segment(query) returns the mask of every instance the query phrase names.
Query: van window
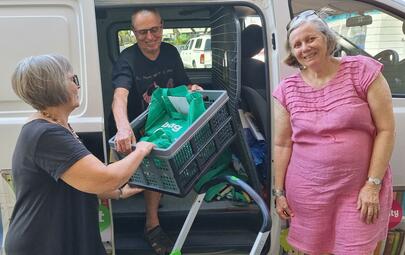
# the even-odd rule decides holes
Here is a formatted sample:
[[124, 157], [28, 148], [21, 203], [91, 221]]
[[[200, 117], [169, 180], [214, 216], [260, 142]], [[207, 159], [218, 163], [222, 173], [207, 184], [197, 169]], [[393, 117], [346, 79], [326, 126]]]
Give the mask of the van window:
[[[379, 61], [384, 65], [383, 74], [390, 85], [391, 91], [394, 97], [403, 97], [405, 94], [405, 68], [405, 26], [404, 19], [371, 5], [356, 1], [349, 1], [352, 8], [344, 10], [336, 8], [330, 16], [325, 19], [329, 26], [336, 32], [339, 46], [335, 56], [354, 55], [360, 54], [371, 57]], [[303, 0], [293, 0], [292, 3], [294, 13], [298, 12], [298, 8]], [[326, 6], [328, 1], [323, 0], [318, 4]], [[359, 10], [354, 13], [353, 10]]]
[[326, 20], [330, 27], [340, 35], [354, 44], [359, 48], [364, 50], [369, 55], [374, 56], [383, 51], [389, 49], [395, 51], [398, 55], [399, 59], [405, 59], [405, 37], [402, 31], [402, 27], [403, 21], [384, 12], [374, 9], [362, 14], [363, 17], [370, 17], [370, 24], [365, 25], [353, 23], [350, 22], [351, 18], [359, 19], [360, 15], [356, 13], [345, 13], [329, 17]]
[[202, 39], [197, 39], [196, 42], [195, 48], [198, 49], [202, 48], [201, 47], [202, 41]]
[[191, 50], [193, 47], [195, 40], [190, 40], [189, 46], [188, 46], [187, 50]]
[[[193, 27], [194, 28], [164, 28], [162, 41], [169, 43], [176, 47], [179, 52], [185, 68], [196, 69], [203, 68], [211, 68], [212, 64], [211, 53], [211, 28], [207, 27], [201, 27], [197, 28]], [[126, 48], [136, 43], [136, 39], [131, 29], [118, 30], [117, 36], [119, 47], [118, 51], [120, 52]]]
[[207, 39], [206, 43], [205, 44], [204, 50], [211, 50], [211, 39]]

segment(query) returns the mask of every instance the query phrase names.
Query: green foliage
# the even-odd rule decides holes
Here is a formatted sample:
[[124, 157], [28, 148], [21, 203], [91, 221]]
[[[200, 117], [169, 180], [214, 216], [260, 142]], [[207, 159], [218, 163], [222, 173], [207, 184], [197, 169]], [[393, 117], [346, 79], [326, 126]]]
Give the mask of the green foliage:
[[124, 46], [128, 44], [132, 44], [136, 42], [136, 40], [134, 36], [133, 35], [131, 30], [121, 30], [118, 32], [118, 36], [119, 44], [120, 46]]
[[190, 34], [178, 34], [180, 35], [176, 36], [175, 40], [175, 44], [177, 45], [181, 45], [186, 44], [189, 39], [191, 38]]

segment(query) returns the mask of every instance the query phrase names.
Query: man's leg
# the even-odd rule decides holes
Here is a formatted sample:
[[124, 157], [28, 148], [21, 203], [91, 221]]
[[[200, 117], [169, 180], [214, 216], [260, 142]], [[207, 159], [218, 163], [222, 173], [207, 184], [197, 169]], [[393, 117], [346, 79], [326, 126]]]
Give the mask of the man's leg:
[[159, 204], [161, 196], [161, 193], [145, 190], [144, 194], [146, 205], [146, 215], [145, 232], [145, 236], [151, 246], [154, 250], [157, 255], [164, 255], [169, 254], [173, 245], [172, 241], [170, 239], [167, 235], [162, 229], [159, 225], [160, 225], [158, 213]]
[[148, 231], [160, 224], [159, 221], [158, 212], [159, 204], [161, 196], [161, 193], [147, 190], [145, 190], [144, 193], [145, 200], [146, 206], [146, 220], [145, 227], [147, 231]]

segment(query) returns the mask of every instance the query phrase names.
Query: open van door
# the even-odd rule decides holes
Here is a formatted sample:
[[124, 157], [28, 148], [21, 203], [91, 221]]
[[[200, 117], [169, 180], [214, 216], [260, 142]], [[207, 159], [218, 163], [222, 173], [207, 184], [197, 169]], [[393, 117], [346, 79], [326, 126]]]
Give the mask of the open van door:
[[[85, 142], [90, 137], [101, 150], [97, 155], [104, 162], [103, 131], [103, 114], [97, 41], [94, 1], [84, 0], [55, 0], [51, 1], [39, 0], [0, 1], [0, 29], [2, 36], [0, 43], [0, 138], [1, 142], [0, 167], [2, 178], [0, 178], [0, 200], [4, 233], [6, 233], [15, 200], [11, 179], [11, 160], [18, 135], [27, 118], [34, 110], [22, 101], [14, 94], [11, 84], [11, 76], [18, 62], [24, 57], [49, 53], [56, 53], [66, 56], [72, 64], [75, 72], [78, 76], [82, 85], [80, 92], [80, 107], [73, 112], [69, 121]], [[100, 215], [103, 220], [108, 214], [108, 207]], [[108, 230], [109, 224], [104, 224], [102, 228]], [[111, 239], [111, 226], [110, 235], [104, 238]], [[111, 222], [108, 217], [105, 222]]]
[[[396, 136], [394, 150], [390, 161], [393, 177], [393, 189], [398, 194], [405, 192], [405, 166], [404, 162], [405, 142], [405, 54], [405, 0], [381, 0], [369, 1], [347, 0], [343, 1], [323, 0], [312, 1], [304, 0], [291, 0], [289, 1], [277, 1], [276, 10], [281, 9], [284, 4], [291, 10], [290, 17], [285, 17], [283, 13], [275, 12], [276, 19], [279, 23], [278, 34], [281, 39], [278, 44], [282, 45], [287, 37], [285, 27], [292, 17], [305, 10], [314, 10], [318, 11], [324, 8], [328, 8], [329, 16], [324, 19], [330, 28], [336, 33], [338, 46], [334, 56], [339, 57], [351, 55], [362, 55], [374, 58], [383, 64], [382, 73], [390, 86], [396, 123]], [[295, 253], [286, 241], [288, 227], [285, 221], [281, 221], [276, 212], [272, 209], [272, 245], [270, 254], [280, 254], [280, 250], [287, 251]], [[283, 64], [280, 69], [280, 73], [283, 77], [298, 71], [289, 69]], [[401, 217], [401, 223], [394, 228], [405, 230], [405, 217]], [[405, 206], [402, 194], [393, 199]], [[374, 254], [386, 254], [387, 251], [375, 251]], [[404, 254], [405, 244], [400, 254]]]

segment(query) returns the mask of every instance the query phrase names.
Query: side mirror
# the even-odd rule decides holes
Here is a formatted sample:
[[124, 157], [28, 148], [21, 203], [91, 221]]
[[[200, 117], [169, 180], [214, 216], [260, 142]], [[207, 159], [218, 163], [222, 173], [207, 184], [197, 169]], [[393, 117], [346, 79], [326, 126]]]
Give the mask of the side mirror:
[[359, 15], [361, 16], [356, 16], [348, 18], [346, 21], [346, 27], [354, 27], [368, 25], [372, 24], [372, 16], [368, 15]]

